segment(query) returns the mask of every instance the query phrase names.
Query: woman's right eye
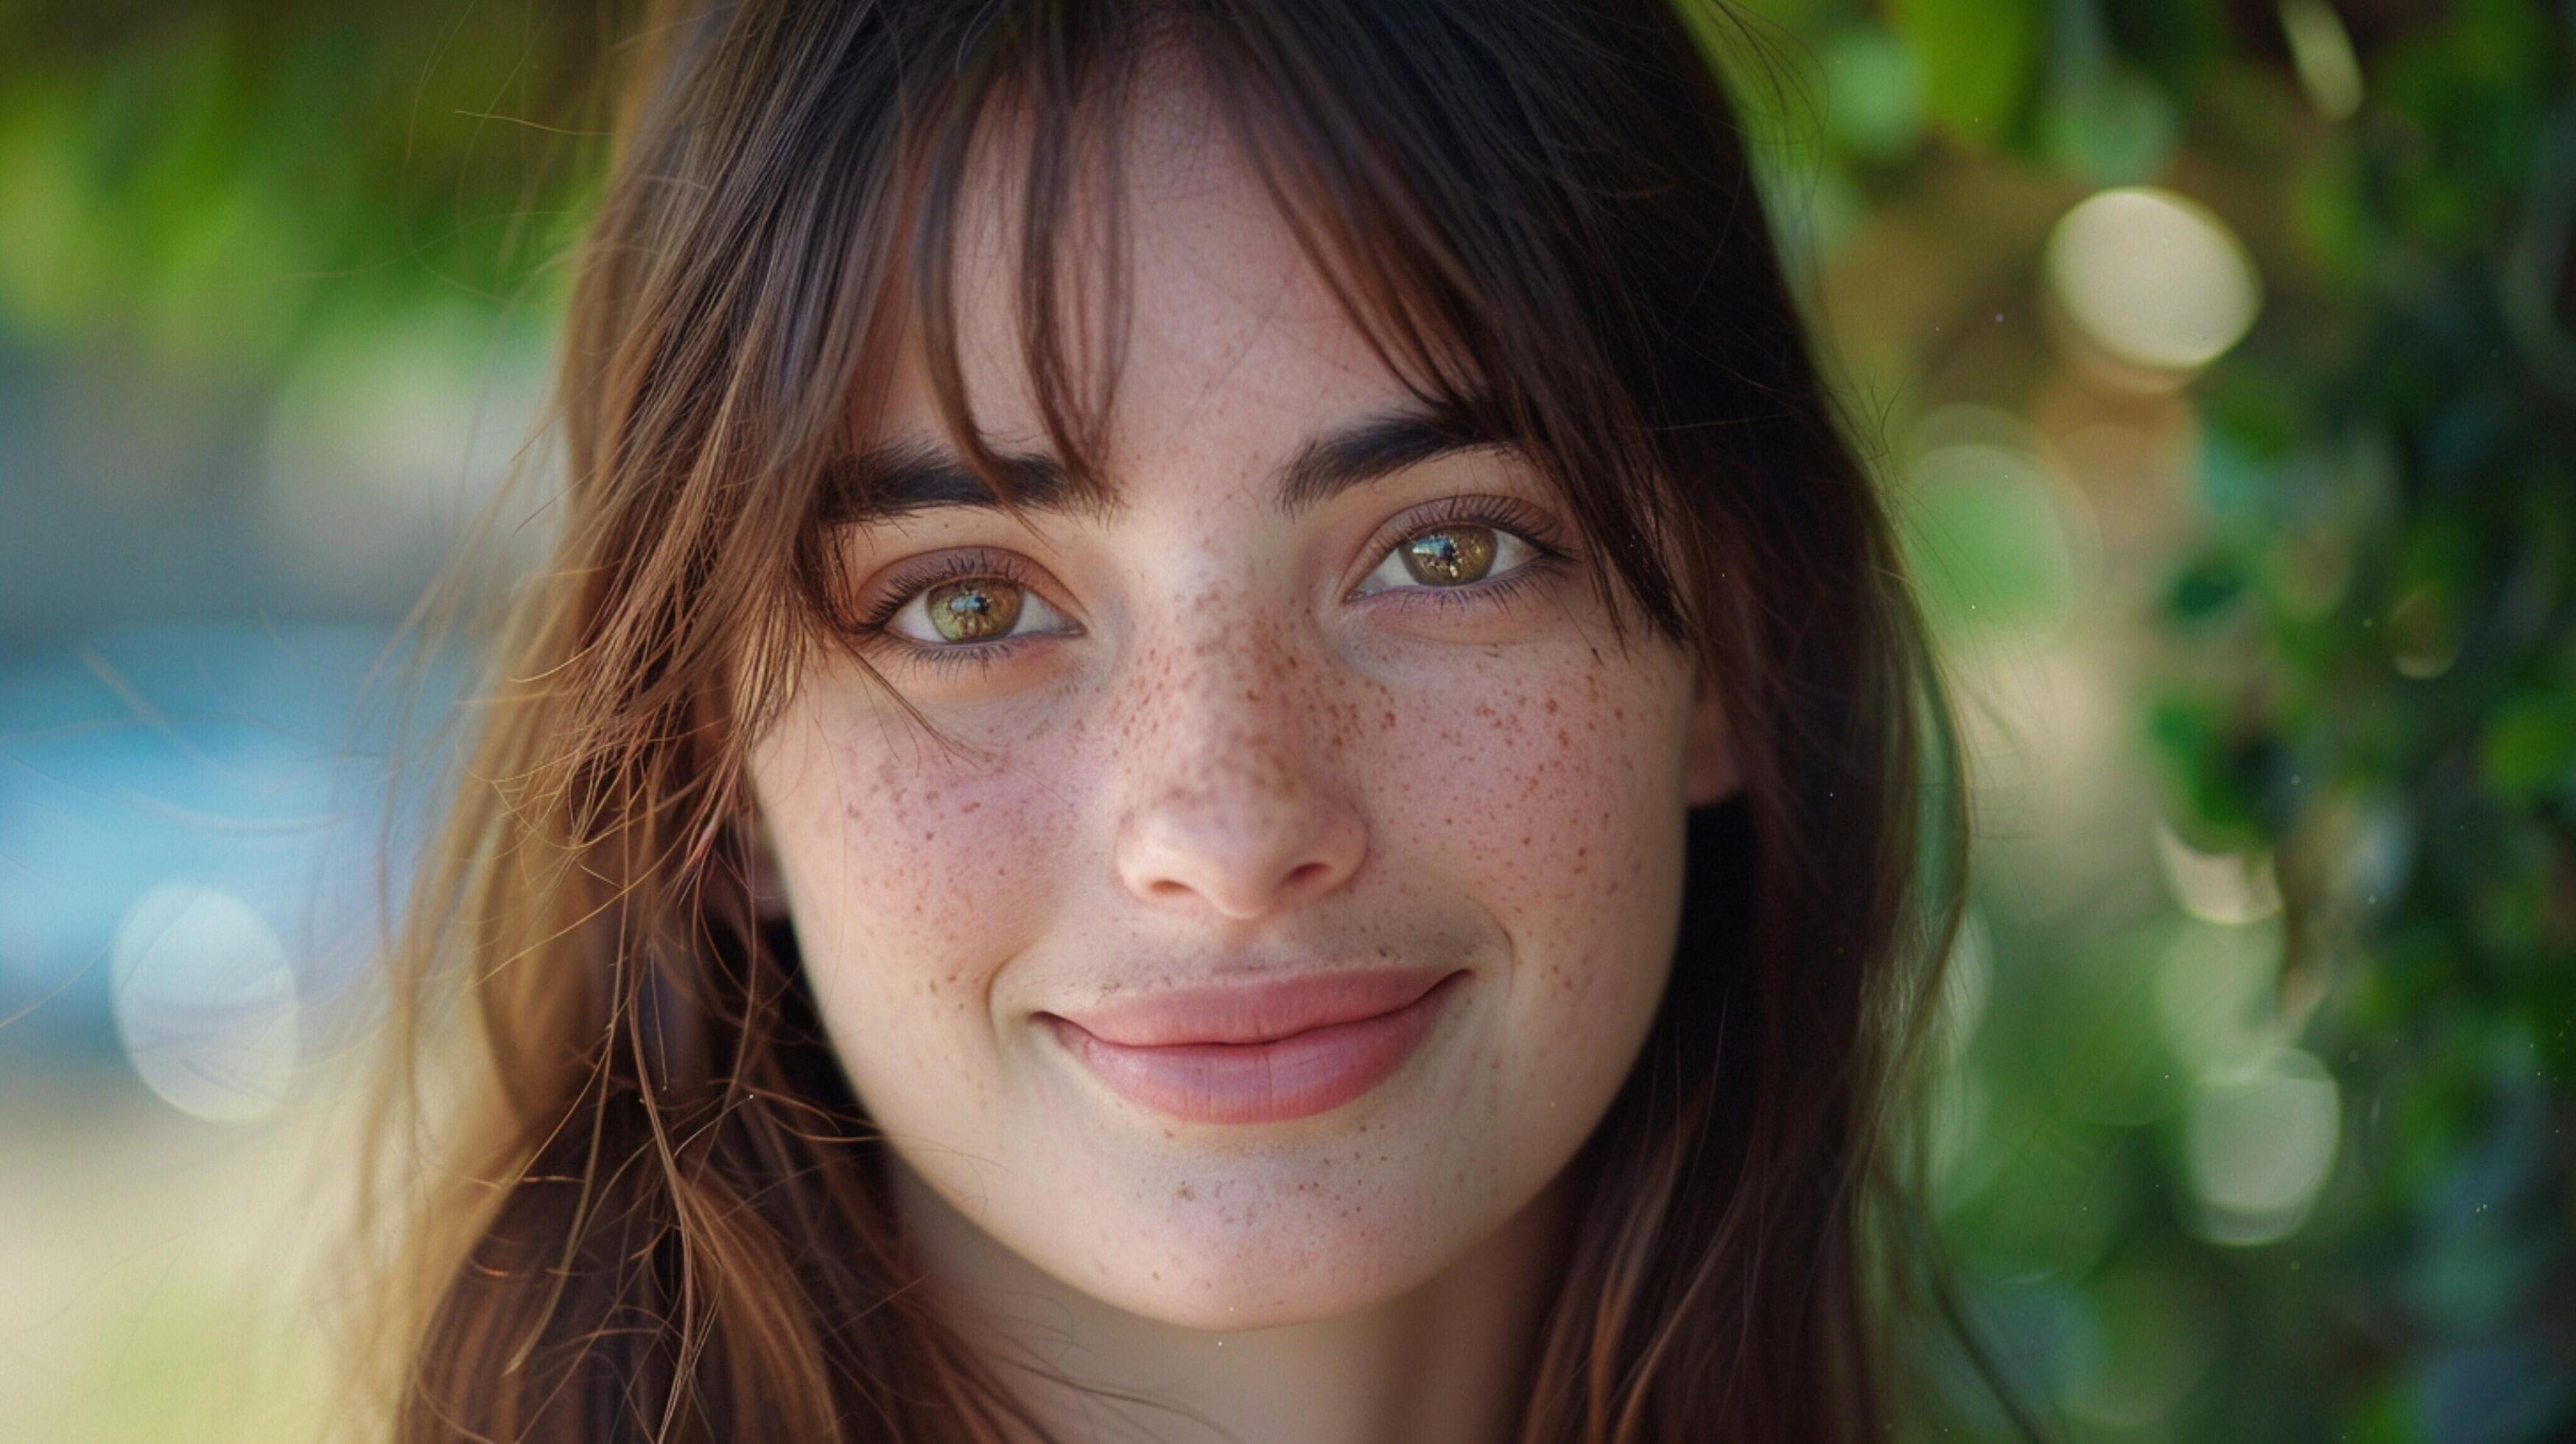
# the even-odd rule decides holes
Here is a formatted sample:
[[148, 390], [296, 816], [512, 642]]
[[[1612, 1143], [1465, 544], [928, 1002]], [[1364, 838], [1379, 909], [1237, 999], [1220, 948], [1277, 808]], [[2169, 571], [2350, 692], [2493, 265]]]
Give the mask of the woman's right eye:
[[928, 649], [946, 649], [1074, 630], [1070, 622], [1035, 592], [1000, 576], [970, 576], [943, 580], [921, 589], [902, 601], [883, 625], [897, 636]]

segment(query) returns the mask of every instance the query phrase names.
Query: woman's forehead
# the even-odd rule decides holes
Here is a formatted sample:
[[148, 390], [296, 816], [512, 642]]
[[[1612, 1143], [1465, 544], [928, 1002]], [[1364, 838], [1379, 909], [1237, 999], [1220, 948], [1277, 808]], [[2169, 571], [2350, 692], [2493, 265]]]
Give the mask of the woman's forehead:
[[[1124, 452], [1241, 449], [1348, 414], [1381, 411], [1413, 394], [1383, 361], [1306, 252], [1260, 172], [1187, 70], [1159, 69], [1143, 76], [1124, 117], [1083, 147], [1062, 205], [1031, 233], [1025, 222], [1032, 119], [1023, 108], [997, 113], [984, 127], [960, 180], [948, 252], [955, 351], [970, 416], [992, 445], [1019, 451], [1043, 446], [1045, 433], [1023, 340], [1031, 300], [1022, 281], [1032, 243], [1056, 309], [1067, 397], [1081, 405], [1115, 380], [1100, 463], [1113, 470]], [[934, 398], [926, 327], [909, 304], [880, 393], [854, 396], [854, 424], [863, 444], [934, 442], [947, 434]]]

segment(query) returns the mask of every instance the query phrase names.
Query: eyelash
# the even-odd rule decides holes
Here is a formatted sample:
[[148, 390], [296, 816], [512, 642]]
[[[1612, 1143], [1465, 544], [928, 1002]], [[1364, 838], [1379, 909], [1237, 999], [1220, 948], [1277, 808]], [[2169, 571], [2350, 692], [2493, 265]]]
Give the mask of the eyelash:
[[896, 635], [891, 629], [892, 620], [920, 594], [942, 583], [969, 578], [996, 578], [1028, 591], [1036, 591], [1027, 566], [1011, 553], [974, 548], [940, 554], [905, 570], [853, 627], [861, 636], [899, 649], [910, 661], [934, 667], [988, 668], [1021, 643], [1012, 639], [931, 647]]
[[1399, 586], [1360, 597], [1344, 597], [1371, 605], [1452, 609], [1463, 606], [1501, 605], [1528, 585], [1555, 575], [1568, 556], [1547, 516], [1526, 504], [1499, 497], [1465, 496], [1446, 498], [1423, 506], [1390, 524], [1368, 547], [1372, 570], [1396, 548], [1429, 533], [1462, 525], [1479, 526], [1516, 536], [1530, 548], [1531, 558], [1510, 572], [1454, 587]]
[[[1397, 547], [1432, 532], [1461, 525], [1481, 526], [1513, 535], [1528, 545], [1533, 557], [1506, 574], [1454, 587], [1395, 587], [1347, 600], [1379, 606], [1452, 608], [1503, 605], [1524, 588], [1557, 573], [1567, 556], [1548, 517], [1523, 504], [1498, 497], [1451, 497], [1420, 508], [1384, 529], [1368, 550], [1373, 569]], [[1035, 592], [1028, 566], [1010, 553], [972, 548], [940, 554], [904, 571], [852, 626], [860, 636], [899, 648], [912, 661], [936, 667], [990, 668], [1030, 638], [931, 647], [894, 635], [890, 623], [921, 593], [944, 582], [969, 578], [995, 578]]]

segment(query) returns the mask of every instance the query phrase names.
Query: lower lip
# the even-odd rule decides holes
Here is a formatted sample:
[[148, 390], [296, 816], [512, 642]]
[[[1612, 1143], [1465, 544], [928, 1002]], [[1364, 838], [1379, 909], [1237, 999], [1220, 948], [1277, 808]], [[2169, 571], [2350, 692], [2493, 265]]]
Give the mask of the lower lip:
[[1319, 1027], [1264, 1043], [1131, 1046], [1108, 1043], [1067, 1020], [1049, 1015], [1048, 1021], [1069, 1050], [1107, 1087], [1144, 1107], [1190, 1122], [1245, 1124], [1285, 1122], [1322, 1113], [1360, 1097], [1394, 1074], [1420, 1046], [1447, 999], [1463, 984], [1464, 972], [1451, 975], [1407, 1006], [1381, 1015]]

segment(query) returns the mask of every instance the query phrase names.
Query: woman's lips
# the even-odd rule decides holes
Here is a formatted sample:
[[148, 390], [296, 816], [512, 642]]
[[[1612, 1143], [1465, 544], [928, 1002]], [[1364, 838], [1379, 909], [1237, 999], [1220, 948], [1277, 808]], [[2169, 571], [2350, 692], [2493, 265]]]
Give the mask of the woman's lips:
[[1392, 1075], [1416, 1049], [1465, 971], [1407, 970], [1322, 975], [1235, 986], [1204, 988], [1120, 1001], [1075, 1015], [1040, 1013], [1066, 1047], [1103, 1083], [1134, 1102], [1189, 1122], [1276, 1123], [1321, 1113], [1358, 1097]]

